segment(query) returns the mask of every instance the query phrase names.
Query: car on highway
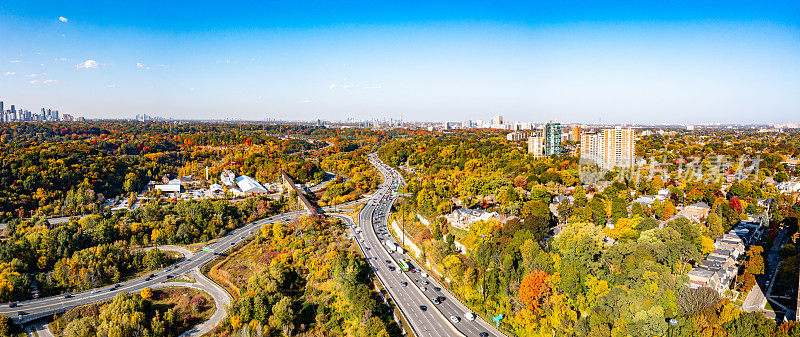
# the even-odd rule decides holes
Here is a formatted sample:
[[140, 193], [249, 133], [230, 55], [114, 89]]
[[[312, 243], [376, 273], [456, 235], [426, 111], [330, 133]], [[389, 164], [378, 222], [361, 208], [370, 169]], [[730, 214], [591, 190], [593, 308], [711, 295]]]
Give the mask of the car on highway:
[[458, 323], [460, 320], [461, 319], [457, 316], [450, 316], [450, 321], [454, 323]]
[[427, 291], [429, 289], [426, 287], [421, 287], [422, 292], [423, 291]]
[[423, 280], [422, 283], [424, 285], [428, 285], [431, 283], [428, 281]]
[[90, 292], [93, 294], [95, 294], [100, 292], [100, 291], [99, 289], [95, 289]]
[[432, 300], [430, 301], [437, 305], [441, 303], [441, 301], [437, 298], [433, 298], [429, 299]]
[[73, 295], [71, 294], [65, 294], [64, 297], [66, 299], [73, 297]]
[[469, 321], [472, 321], [476, 319], [476, 314], [475, 314], [471, 312], [468, 312], [464, 314], [464, 318]]
[[402, 283], [401, 281], [401, 285], [404, 287], [407, 287], [408, 286], [408, 282], [404, 281]]
[[479, 337], [489, 337], [489, 334], [488, 333], [484, 331], [484, 332], [479, 333]]
[[17, 302], [10, 302], [9, 305], [10, 308], [14, 308], [18, 306]]
[[434, 287], [433, 289], [438, 292], [442, 290], [441, 289], [440, 287]]
[[420, 309], [423, 311], [427, 311], [427, 306], [423, 305], [420, 305]]

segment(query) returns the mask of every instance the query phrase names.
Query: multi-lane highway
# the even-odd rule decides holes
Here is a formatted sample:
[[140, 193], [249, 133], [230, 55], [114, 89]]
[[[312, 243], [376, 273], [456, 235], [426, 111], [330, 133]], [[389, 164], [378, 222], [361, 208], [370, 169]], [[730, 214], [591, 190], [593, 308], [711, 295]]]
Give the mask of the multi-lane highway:
[[132, 293], [137, 292], [146, 287], [153, 287], [175, 276], [189, 272], [194, 268], [199, 267], [212, 260], [216, 254], [224, 253], [254, 233], [261, 225], [278, 221], [289, 221], [302, 215], [306, 212], [296, 211], [274, 216], [250, 223], [229, 233], [207, 247], [214, 251], [200, 251], [195, 253], [190, 257], [186, 257], [177, 263], [165, 268], [134, 279], [116, 284], [82, 292], [37, 299], [14, 303], [7, 303], [0, 305], [0, 313], [10, 318], [16, 323], [25, 323], [42, 317], [51, 316], [55, 313], [62, 312], [74, 307], [111, 299], [119, 293], [124, 292]]
[[[394, 252], [386, 246], [386, 241], [395, 242], [388, 230], [388, 217], [391, 206], [395, 200], [398, 189], [404, 183], [400, 174], [380, 161], [375, 154], [371, 154], [368, 159], [384, 175], [384, 180], [369, 202], [364, 206], [359, 214], [359, 225], [355, 230], [355, 236], [374, 271], [398, 306], [417, 336], [503, 336], [480, 317], [470, 318], [472, 312], [445, 289], [434, 279], [423, 272], [413, 261], [412, 257], [404, 253]], [[412, 269], [404, 272], [400, 267], [401, 261], [411, 261]]]

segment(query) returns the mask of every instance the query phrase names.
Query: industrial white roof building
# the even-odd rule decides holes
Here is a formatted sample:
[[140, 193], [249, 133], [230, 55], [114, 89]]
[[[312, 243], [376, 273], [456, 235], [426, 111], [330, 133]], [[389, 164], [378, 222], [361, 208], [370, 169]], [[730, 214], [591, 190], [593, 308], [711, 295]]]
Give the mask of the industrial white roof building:
[[235, 179], [237, 185], [241, 190], [243, 192], [247, 194], [251, 194], [268, 193], [267, 189], [259, 182], [255, 179], [246, 175], [242, 175]]

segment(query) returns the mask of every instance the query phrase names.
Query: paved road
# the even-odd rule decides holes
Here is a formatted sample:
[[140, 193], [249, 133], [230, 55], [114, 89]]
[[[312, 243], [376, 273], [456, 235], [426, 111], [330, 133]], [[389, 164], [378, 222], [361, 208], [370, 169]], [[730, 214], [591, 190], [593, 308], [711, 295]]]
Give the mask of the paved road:
[[742, 310], [747, 312], [760, 311], [764, 309], [766, 302], [766, 298], [764, 294], [760, 285], [756, 282], [748, 293], [742, 305]]
[[[434, 336], [480, 336], [483, 332], [488, 336], [504, 336], [480, 318], [473, 321], [465, 320], [465, 314], [471, 311], [461, 303], [431, 277], [423, 277], [420, 269], [416, 272], [402, 272], [397, 262], [411, 258], [407, 255], [394, 252], [390, 253], [385, 244], [386, 240], [394, 242], [387, 228], [389, 211], [396, 197], [395, 191], [404, 183], [399, 173], [382, 163], [375, 154], [371, 154], [368, 159], [383, 174], [384, 180], [372, 197], [371, 201], [364, 206], [359, 214], [359, 224], [355, 236], [376, 274], [409, 322], [418, 337]], [[441, 304], [434, 304], [432, 298], [443, 297]], [[451, 322], [451, 316], [457, 317], [455, 323]], [[420, 306], [425, 306], [427, 310], [423, 310]]]
[[25, 328], [26, 334], [29, 336], [50, 337], [54, 337], [52, 333], [50, 332], [48, 323], [43, 320], [39, 320], [34, 322]]
[[193, 277], [196, 281], [195, 283], [177, 282], [167, 282], [158, 284], [153, 288], [172, 287], [185, 287], [197, 289], [205, 292], [212, 296], [215, 304], [215, 311], [209, 319], [202, 323], [193, 327], [179, 336], [182, 337], [192, 337], [201, 336], [212, 330], [216, 326], [226, 317], [226, 311], [232, 301], [231, 295], [221, 287], [201, 273], [197, 267], [191, 271], [189, 275]]
[[154, 246], [142, 248], [142, 251], [148, 251], [153, 249], [157, 249], [165, 251], [175, 251], [181, 253], [184, 257], [185, 258], [191, 258], [194, 254], [195, 253], [185, 248], [180, 246], [166, 245], [160, 245], [158, 246]]
[[56, 313], [63, 312], [71, 308], [87, 304], [111, 299], [120, 292], [136, 293], [145, 287], [153, 287], [174, 276], [186, 273], [212, 260], [216, 254], [224, 253], [259, 229], [261, 225], [277, 221], [287, 221], [302, 216], [306, 212], [296, 211], [274, 216], [253, 222], [231, 232], [207, 246], [215, 251], [213, 252], [204, 251], [196, 252], [193, 256], [185, 258], [173, 265], [152, 273], [153, 277], [144, 276], [118, 284], [118, 287], [107, 286], [87, 291], [18, 302], [16, 307], [11, 308], [9, 303], [0, 304], [0, 314], [6, 315], [18, 324], [27, 322]]
[[781, 263], [780, 258], [779, 251], [785, 239], [786, 230], [781, 228], [773, 243], [773, 246], [766, 260], [767, 265], [765, 274], [756, 277], [756, 282], [753, 286], [742, 304], [742, 310], [748, 312], [759, 311], [763, 311], [767, 302], [767, 298], [770, 297], [778, 269]]

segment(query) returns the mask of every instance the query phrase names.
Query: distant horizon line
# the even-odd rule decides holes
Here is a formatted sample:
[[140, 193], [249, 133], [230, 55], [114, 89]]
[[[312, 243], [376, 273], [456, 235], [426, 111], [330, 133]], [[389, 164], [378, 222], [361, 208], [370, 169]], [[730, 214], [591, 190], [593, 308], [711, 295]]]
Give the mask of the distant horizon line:
[[[388, 124], [393, 120], [400, 120], [395, 118], [373, 119], [357, 119], [353, 121], [320, 119], [300, 120], [292, 120], [272, 118], [260, 120], [254, 119], [214, 119], [202, 118], [194, 119], [148, 116], [158, 118], [156, 119], [140, 120], [136, 118], [92, 118], [84, 117], [85, 121], [129, 121], [152, 122], [211, 122], [234, 123], [298, 123], [317, 124], [320, 122], [338, 124], [355, 124], [367, 122], [377, 122], [380, 124]], [[777, 122], [771, 123], [760, 122], [762, 123], [668, 123], [663, 122], [657, 123], [592, 123], [568, 121], [560, 121], [556, 120], [555, 122], [565, 125], [578, 126], [627, 126], [631, 127], [674, 126], [687, 127], [685, 126], [714, 127], [741, 126], [788, 126], [788, 124], [800, 124], [800, 122], [793, 122], [789, 121], [781, 123]], [[402, 120], [402, 124], [412, 124], [439, 125], [448, 122], [463, 122], [456, 120]], [[551, 121], [540, 122], [520, 121], [514, 121], [509, 123], [503, 123], [509, 125], [513, 125], [517, 123], [531, 123], [534, 125], [543, 125]], [[519, 130], [473, 126], [472, 129], [490, 129], [512, 131], [524, 131], [528, 129]]]

